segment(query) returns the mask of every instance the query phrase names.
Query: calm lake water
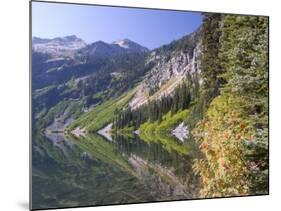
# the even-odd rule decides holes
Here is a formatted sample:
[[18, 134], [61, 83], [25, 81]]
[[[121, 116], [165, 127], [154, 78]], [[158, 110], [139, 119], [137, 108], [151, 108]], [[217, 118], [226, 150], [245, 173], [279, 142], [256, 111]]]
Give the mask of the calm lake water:
[[34, 134], [32, 148], [32, 209], [47, 208], [81, 206], [100, 205], [143, 202], [188, 199], [197, 198], [200, 186], [198, 177], [194, 175], [192, 168], [193, 160], [199, 156], [198, 146], [191, 140], [187, 140], [183, 143], [175, 138], [168, 136], [162, 136], [157, 140], [142, 140], [138, 135], [131, 135], [127, 137], [119, 135], [114, 137], [112, 141], [107, 140], [99, 135], [92, 135], [78, 139], [73, 137], [65, 137], [60, 134], [52, 134], [47, 137], [39, 134]]

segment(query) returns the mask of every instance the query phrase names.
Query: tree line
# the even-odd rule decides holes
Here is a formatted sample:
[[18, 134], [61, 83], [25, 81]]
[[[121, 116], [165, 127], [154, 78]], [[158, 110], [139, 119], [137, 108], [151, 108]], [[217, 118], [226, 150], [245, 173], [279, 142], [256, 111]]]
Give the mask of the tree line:
[[176, 87], [174, 92], [170, 95], [166, 96], [162, 96], [159, 100], [154, 100], [150, 101], [146, 104], [139, 107], [133, 110], [132, 111], [130, 107], [125, 110], [120, 112], [116, 111], [115, 113], [118, 114], [113, 121], [113, 128], [117, 129], [121, 129], [126, 127], [130, 127], [139, 128], [140, 125], [147, 121], [155, 122], [153, 121], [161, 121], [164, 114], [170, 111], [173, 114], [180, 110], [183, 110], [189, 108], [191, 101], [191, 95], [192, 88], [191, 90], [192, 82], [190, 81], [185, 81]]
[[255, 16], [224, 15], [207, 13], [204, 17], [201, 31], [202, 49], [202, 74], [203, 84], [201, 93], [207, 101], [205, 105], [206, 110], [202, 120], [198, 122], [193, 131], [193, 135], [198, 142], [201, 150], [205, 157], [194, 162], [194, 171], [201, 176], [202, 186], [200, 193], [201, 197], [221, 197], [239, 195], [264, 194], [268, 193], [268, 93], [268, 18]]

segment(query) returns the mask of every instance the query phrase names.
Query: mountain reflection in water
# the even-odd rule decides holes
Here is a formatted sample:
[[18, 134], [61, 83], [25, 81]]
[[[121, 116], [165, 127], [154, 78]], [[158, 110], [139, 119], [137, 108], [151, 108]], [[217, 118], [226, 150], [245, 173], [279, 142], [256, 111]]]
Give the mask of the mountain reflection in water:
[[33, 208], [47, 208], [81, 206], [144, 202], [169, 200], [190, 199], [198, 197], [199, 183], [199, 179], [193, 173], [192, 166], [194, 158], [197, 158], [199, 153], [196, 144], [191, 140], [182, 143], [174, 138], [168, 136], [163, 140], [142, 140], [138, 135], [131, 135], [128, 137], [120, 135], [114, 135], [112, 141], [108, 141], [104, 137], [92, 134], [79, 139], [71, 136], [66, 137], [63, 133], [51, 134], [44, 136], [37, 133], [33, 135], [32, 154], [32, 171], [33, 189], [32, 198]]

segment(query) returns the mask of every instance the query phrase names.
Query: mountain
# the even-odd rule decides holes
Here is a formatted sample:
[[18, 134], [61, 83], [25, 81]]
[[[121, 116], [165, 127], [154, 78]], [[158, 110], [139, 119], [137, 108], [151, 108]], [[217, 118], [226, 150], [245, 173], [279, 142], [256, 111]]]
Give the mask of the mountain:
[[77, 57], [85, 62], [86, 59], [88, 61], [97, 58], [109, 58], [118, 55], [126, 54], [139, 53], [148, 53], [149, 51], [147, 48], [127, 39], [122, 40], [116, 41], [110, 44], [102, 41], [98, 41], [91, 44], [77, 51]]
[[33, 116], [41, 127], [45, 127], [52, 123], [55, 117], [60, 117], [60, 119], [71, 118], [88, 109], [92, 106], [105, 100], [122, 94], [135, 86], [136, 81], [140, 81], [143, 76], [149, 69], [145, 63], [147, 55], [145, 48], [135, 43], [132, 48], [128, 47], [121, 47], [116, 44], [111, 44], [99, 41], [87, 45], [83, 40], [74, 36], [69, 36], [60, 38], [48, 39], [34, 37], [32, 44], [32, 73], [33, 107]]
[[[88, 111], [69, 125], [68, 130], [71, 131], [78, 127], [83, 128], [88, 132], [96, 132], [103, 127], [111, 124], [114, 129], [128, 127], [131, 129], [146, 131], [146, 126], [140, 127], [141, 123], [159, 121], [166, 119], [162, 126], [168, 129], [175, 129], [183, 120], [188, 114], [187, 109], [198, 94], [198, 88], [201, 82], [200, 69], [201, 46], [199, 30], [180, 39], [146, 53], [143, 62], [138, 63], [140, 58], [137, 54], [125, 54], [128, 55], [136, 55], [133, 58], [113, 59], [115, 61], [112, 66], [112, 70], [116, 70], [135, 59], [138, 65], [131, 64], [127, 66], [125, 74], [119, 71], [111, 73], [111, 82], [112, 86], [102, 93], [103, 97], [109, 90], [116, 94], [104, 101], [100, 101], [92, 111]], [[169, 111], [176, 115], [171, 118], [167, 116], [165, 118], [161, 115], [167, 114]], [[132, 73], [134, 77], [129, 77]], [[129, 88], [120, 88], [127, 87], [129, 84]], [[124, 91], [116, 93], [120, 90]], [[149, 127], [153, 128], [150, 124]]]
[[87, 44], [81, 39], [75, 36], [76, 35], [70, 35], [72, 36], [59, 37], [51, 39], [45, 39], [37, 37], [33, 37], [32, 42], [32, 47], [34, 51], [43, 53], [51, 55], [53, 57], [73, 57], [73, 56], [77, 50], [86, 47]]
[[111, 44], [115, 44], [121, 47], [131, 51], [134, 52], [148, 52], [149, 50], [149, 49], [140, 45], [139, 44], [128, 39], [123, 39], [121, 40], [115, 41]]
[[97, 58], [109, 58], [118, 55], [132, 53], [148, 53], [149, 49], [140, 45], [139, 44], [128, 39], [119, 40], [112, 43], [108, 43], [101, 41], [94, 42], [90, 44], [86, 44], [82, 39], [75, 36], [76, 35], [70, 35], [72, 36], [58, 37], [52, 39], [33, 37], [32, 42], [32, 48], [34, 52], [46, 54], [51, 58], [66, 58], [75, 60], [77, 62], [82, 62], [84, 63]]
[[[93, 106], [130, 93], [130, 97], [126, 97], [126, 103], [123, 108], [129, 107], [133, 110], [152, 101], [158, 100], [163, 96], [173, 95], [174, 91], [185, 79], [189, 77], [197, 83], [200, 70], [199, 59], [200, 52], [199, 33], [194, 31], [194, 33], [172, 42], [157, 49], [150, 51], [146, 48], [134, 42], [127, 39], [117, 41], [110, 43], [99, 41], [86, 45], [75, 45], [74, 42], [81, 43], [80, 39], [74, 36], [70, 36], [62, 38], [49, 39], [33, 38], [32, 73], [34, 95], [33, 95], [35, 111], [34, 117], [41, 118], [41, 126], [50, 124], [55, 116], [59, 116], [62, 119], [73, 118], [73, 112], [77, 115], [85, 110], [89, 110]], [[63, 50], [53, 52], [54, 49], [65, 49]], [[68, 46], [80, 46], [77, 48], [71, 48]], [[43, 51], [43, 45], [48, 49]], [[75, 109], [70, 108], [74, 105]], [[56, 48], [52, 46], [61, 46]], [[56, 110], [56, 112], [47, 112]], [[51, 46], [50, 50], [47, 46]]]
[[129, 104], [133, 110], [134, 109], [142, 105], [147, 103], [148, 101], [160, 99], [162, 96], [166, 96], [172, 94], [176, 87], [184, 80], [188, 77], [192, 78], [195, 82], [199, 83], [198, 79], [199, 77], [198, 75], [200, 71], [200, 60], [201, 48], [199, 40], [199, 30], [195, 31], [195, 32], [183, 37], [184, 38], [179, 39], [152, 51], [148, 55], [146, 63], [149, 64], [153, 64], [151, 69], [147, 73], [144, 77], [144, 79], [137, 88], [137, 92]]
[[[125, 73], [119, 74], [119, 71], [125, 72], [131, 70], [131, 64], [136, 64], [135, 73], [126, 73], [126, 74], [133, 78], [144, 70], [138, 70], [137, 66], [143, 66], [140, 64], [144, 64], [144, 56], [148, 54], [148, 49], [132, 41], [125, 39], [123, 47], [117, 44], [110, 44], [102, 41], [98, 41], [91, 44], [86, 44], [82, 39], [78, 38], [74, 35], [71, 36], [60, 37], [49, 39], [33, 37], [32, 44], [32, 65], [33, 69], [32, 73], [33, 79], [33, 88], [36, 89], [51, 85], [58, 85], [62, 83], [65, 83], [72, 78], [88, 77], [99, 71], [104, 71], [106, 75], [115, 72], [120, 76]], [[127, 62], [124, 60], [130, 60]]]

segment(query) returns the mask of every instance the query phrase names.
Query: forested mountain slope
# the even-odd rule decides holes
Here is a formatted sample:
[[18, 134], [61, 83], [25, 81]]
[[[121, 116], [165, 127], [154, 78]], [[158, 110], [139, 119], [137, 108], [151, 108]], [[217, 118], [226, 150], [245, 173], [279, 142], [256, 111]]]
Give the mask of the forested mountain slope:
[[[127, 48], [123, 48], [116, 44], [111, 44], [103, 43], [101, 48], [97, 48], [93, 51], [88, 51], [100, 43], [97, 42], [75, 50], [64, 48], [65, 51], [70, 51], [63, 55], [54, 54], [53, 51], [44, 51], [37, 48], [39, 38], [34, 38], [35, 42], [32, 52], [32, 73], [33, 119], [36, 120], [36, 127], [45, 128], [57, 118], [64, 122], [69, 118], [74, 118], [86, 111], [92, 108], [95, 104], [103, 102], [112, 97], [117, 97], [132, 88], [149, 69], [149, 64], [145, 64], [148, 49], [141, 46], [138, 49], [134, 44], [133, 49]], [[50, 42], [54, 42], [60, 44], [64, 46], [67, 38], [56, 38], [51, 40], [40, 39], [47, 49]], [[65, 41], [64, 43], [56, 42], [61, 39]], [[69, 45], [73, 45], [71, 40]], [[71, 52], [72, 56], [69, 56]], [[61, 49], [61, 47], [56, 48]]]

